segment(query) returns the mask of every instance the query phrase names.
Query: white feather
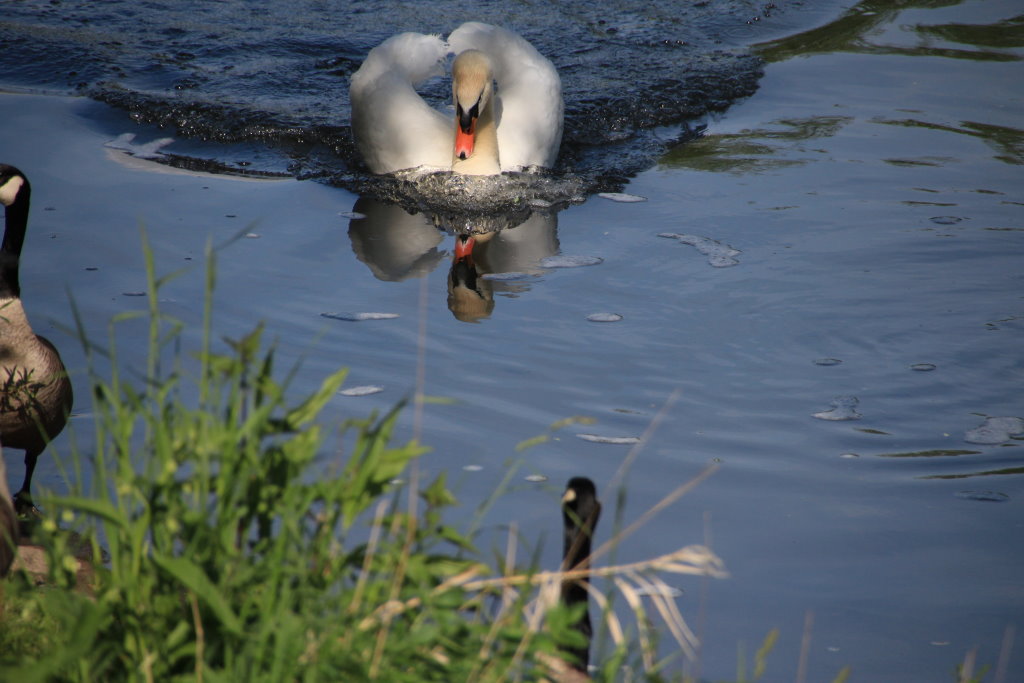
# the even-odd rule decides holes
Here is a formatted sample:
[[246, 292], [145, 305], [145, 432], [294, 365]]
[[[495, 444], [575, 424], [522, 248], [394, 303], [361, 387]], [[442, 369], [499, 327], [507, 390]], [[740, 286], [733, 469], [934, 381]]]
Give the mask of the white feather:
[[452, 113], [442, 113], [429, 106], [414, 88], [428, 78], [443, 73], [443, 61], [449, 52], [458, 54], [468, 49], [477, 49], [487, 54], [491, 61], [498, 94], [494, 105], [497, 123], [498, 154], [501, 171], [523, 170], [535, 166], [552, 166], [556, 160], [562, 134], [563, 104], [560, 79], [553, 65], [526, 40], [506, 29], [476, 22], [467, 22], [451, 33], [447, 44], [436, 36], [408, 33], [393, 36], [371, 51], [351, 81], [352, 126], [357, 145], [370, 170], [376, 173], [389, 173], [404, 169], [423, 167], [450, 169], [452, 165], [455, 121]]

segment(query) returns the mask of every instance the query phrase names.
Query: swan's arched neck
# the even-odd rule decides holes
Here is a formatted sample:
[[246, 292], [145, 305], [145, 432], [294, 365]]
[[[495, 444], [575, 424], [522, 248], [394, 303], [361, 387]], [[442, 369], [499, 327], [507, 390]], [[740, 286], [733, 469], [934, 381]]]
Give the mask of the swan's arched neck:
[[453, 102], [455, 106], [455, 130], [452, 165], [452, 172], [467, 175], [493, 175], [501, 172], [495, 110], [494, 83], [494, 72], [491, 60], [482, 50], [470, 49], [458, 54], [452, 66], [452, 78]]

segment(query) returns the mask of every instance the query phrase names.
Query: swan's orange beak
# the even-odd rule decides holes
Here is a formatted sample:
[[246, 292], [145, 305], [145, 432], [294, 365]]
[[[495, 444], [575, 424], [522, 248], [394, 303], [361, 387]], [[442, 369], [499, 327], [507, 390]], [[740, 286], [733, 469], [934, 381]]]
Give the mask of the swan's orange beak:
[[456, 238], [455, 253], [455, 257], [457, 261], [471, 257], [473, 249], [475, 245], [475, 241], [472, 236], [466, 235], [460, 235]]
[[474, 147], [475, 136], [476, 116], [469, 119], [468, 126], [464, 127], [462, 121], [457, 122], [455, 137], [455, 156], [460, 159], [464, 160], [472, 156]]

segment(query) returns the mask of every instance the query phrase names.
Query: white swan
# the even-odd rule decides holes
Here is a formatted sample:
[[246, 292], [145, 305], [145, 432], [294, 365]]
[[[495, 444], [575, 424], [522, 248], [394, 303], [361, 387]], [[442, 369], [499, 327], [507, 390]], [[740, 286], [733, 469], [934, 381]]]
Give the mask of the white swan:
[[[523, 38], [503, 28], [468, 21], [450, 34], [447, 43], [438, 36], [409, 33], [397, 34], [373, 49], [351, 79], [352, 128], [358, 148], [371, 171], [380, 174], [421, 167], [474, 175], [488, 175], [554, 165], [561, 140], [564, 108], [559, 77], [553, 65]], [[431, 77], [443, 74], [443, 60], [451, 53], [457, 54], [452, 66], [454, 115], [433, 109], [416, 91], [414, 87]]]

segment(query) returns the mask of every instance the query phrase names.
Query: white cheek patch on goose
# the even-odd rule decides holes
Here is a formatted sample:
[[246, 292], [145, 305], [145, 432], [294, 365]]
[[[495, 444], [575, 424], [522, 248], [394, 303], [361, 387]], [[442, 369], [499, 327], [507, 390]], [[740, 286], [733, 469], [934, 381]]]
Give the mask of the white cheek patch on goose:
[[14, 202], [24, 183], [24, 179], [20, 176], [15, 175], [6, 181], [0, 188], [0, 202], [5, 206], [9, 206]]

